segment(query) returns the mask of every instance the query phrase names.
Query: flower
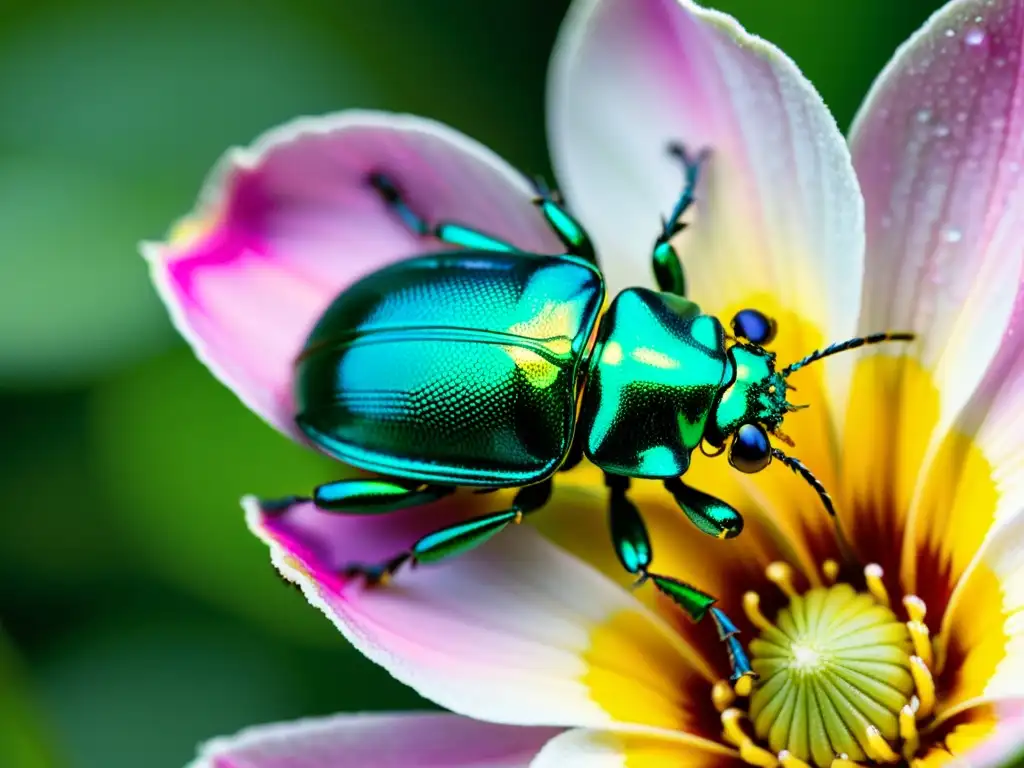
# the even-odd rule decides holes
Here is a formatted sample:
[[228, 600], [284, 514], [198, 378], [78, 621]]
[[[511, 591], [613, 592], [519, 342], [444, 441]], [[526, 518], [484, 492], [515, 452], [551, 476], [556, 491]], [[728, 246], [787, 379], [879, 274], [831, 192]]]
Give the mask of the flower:
[[[576, 0], [562, 32], [552, 67], [549, 109], [554, 162], [565, 195], [597, 244], [610, 290], [650, 281], [649, 253], [659, 217], [678, 195], [678, 172], [664, 154], [670, 141], [713, 151], [692, 222], [677, 239], [696, 301], [721, 318], [754, 306], [778, 320], [778, 359], [793, 360], [825, 342], [882, 330], [914, 330], [919, 340], [905, 349], [833, 358], [791, 379], [809, 408], [786, 418], [799, 455], [837, 499], [838, 529], [800, 479], [777, 467], [748, 477], [698, 455], [686, 478], [742, 510], [748, 525], [736, 540], [713, 541], [690, 525], [656, 482], [635, 482], [630, 496], [651, 527], [656, 569], [712, 592], [738, 625], [761, 681], [753, 691], [727, 684], [728, 666], [712, 627], [683, 620], [672, 602], [650, 588], [629, 590], [602, 529], [608, 499], [599, 474], [587, 464], [556, 477], [555, 498], [533, 520], [460, 557], [399, 575], [387, 588], [372, 588], [342, 574], [348, 562], [386, 560], [441, 523], [508, 502], [508, 494], [458, 495], [430, 509], [364, 517], [329, 514], [300, 499], [284, 504], [244, 500], [251, 530], [269, 544], [275, 564], [358, 648], [424, 695], [466, 718], [340, 719], [263, 730], [208, 746], [200, 766], [436, 765], [635, 766], [668, 764], [822, 766], [877, 762], [994, 764], [1020, 745], [1024, 703], [1024, 357], [1021, 223], [1024, 219], [1023, 1], [953, 0], [901, 49], [874, 85], [846, 144], [818, 95], [786, 56], [727, 17], [684, 0]], [[312, 325], [338, 291], [383, 264], [439, 247], [433, 240], [411, 236], [365, 180], [375, 171], [397, 180], [413, 209], [430, 221], [457, 220], [539, 253], [562, 250], [533, 206], [528, 185], [496, 156], [450, 129], [415, 117], [350, 112], [291, 124], [226, 157], [208, 184], [198, 210], [175, 229], [168, 243], [145, 246], [157, 287], [198, 356], [259, 415], [296, 440], [290, 366]]]

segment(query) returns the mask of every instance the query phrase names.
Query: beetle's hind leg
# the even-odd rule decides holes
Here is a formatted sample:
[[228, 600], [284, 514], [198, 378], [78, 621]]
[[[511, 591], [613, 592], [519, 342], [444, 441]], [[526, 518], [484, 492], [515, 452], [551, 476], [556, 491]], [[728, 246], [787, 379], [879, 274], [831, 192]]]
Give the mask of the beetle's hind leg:
[[383, 173], [375, 172], [370, 174], [367, 180], [410, 231], [419, 236], [436, 238], [443, 242], [471, 249], [500, 252], [523, 253], [520, 249], [498, 238], [467, 226], [452, 222], [440, 222], [431, 224], [412, 210], [393, 179]]
[[649, 534], [641, 515], [628, 496], [630, 481], [628, 477], [605, 474], [605, 480], [610, 493], [609, 504], [609, 523], [615, 551], [622, 566], [630, 573], [638, 577], [637, 586], [649, 581], [661, 592], [668, 597], [696, 623], [709, 614], [716, 627], [719, 638], [726, 647], [731, 671], [730, 680], [737, 684], [737, 690], [748, 692], [755, 674], [752, 670], [745, 650], [738, 639], [739, 630], [722, 610], [715, 607], [716, 598], [685, 582], [649, 571], [653, 556]]
[[685, 273], [679, 257], [671, 242], [672, 238], [687, 226], [681, 219], [694, 203], [701, 169], [709, 154], [708, 150], [703, 150], [692, 156], [682, 144], [675, 142], [669, 144], [668, 153], [683, 165], [684, 177], [684, 186], [670, 215], [662, 221], [662, 230], [657, 239], [652, 254], [652, 264], [655, 277], [660, 290], [682, 296], [686, 296], [686, 286]]
[[[552, 481], [548, 479], [540, 483], [520, 488], [515, 495], [511, 506], [507, 509], [482, 515], [455, 523], [423, 536], [408, 549], [382, 562], [373, 564], [353, 563], [341, 569], [346, 576], [361, 576], [370, 585], [385, 583], [406, 563], [412, 566], [439, 562], [472, 549], [488, 540], [511, 524], [520, 524], [526, 515], [543, 507], [550, 498]], [[410, 507], [436, 500], [454, 491], [454, 488], [427, 485], [425, 489], [414, 491], [405, 507]], [[425, 496], [432, 492], [436, 494], [432, 500]], [[379, 511], [389, 511], [396, 507], [392, 506]], [[331, 496], [337, 496], [339, 492], [331, 491]]]

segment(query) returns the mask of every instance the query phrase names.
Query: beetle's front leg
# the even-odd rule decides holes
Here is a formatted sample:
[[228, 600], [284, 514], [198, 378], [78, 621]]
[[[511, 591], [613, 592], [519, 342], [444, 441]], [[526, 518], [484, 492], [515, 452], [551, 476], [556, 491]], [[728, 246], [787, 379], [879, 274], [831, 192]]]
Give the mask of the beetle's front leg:
[[552, 229], [570, 254], [586, 260], [597, 266], [596, 252], [591, 238], [582, 225], [568, 211], [559, 195], [551, 190], [542, 179], [538, 178], [533, 182], [537, 193], [536, 204]]
[[696, 623], [710, 613], [720, 639], [726, 647], [731, 671], [730, 680], [743, 687], [749, 687], [749, 682], [738, 683], [743, 677], [751, 680], [755, 677], [744, 649], [737, 637], [739, 631], [725, 613], [714, 606], [716, 598], [687, 583], [671, 577], [651, 572], [649, 567], [654, 557], [647, 528], [638, 510], [628, 497], [629, 478], [605, 473], [605, 481], [610, 493], [609, 506], [609, 521], [614, 548], [620, 562], [627, 571], [639, 577], [636, 585], [651, 581], [660, 592], [668, 597]]
[[685, 484], [680, 478], [671, 478], [664, 481], [665, 488], [672, 494], [680, 508], [694, 524], [702, 531], [721, 539], [733, 538], [742, 532], [744, 522], [741, 513], [719, 498], [702, 492]]
[[652, 255], [652, 265], [657, 284], [660, 290], [682, 296], [686, 296], [686, 284], [685, 275], [679, 256], [671, 242], [672, 238], [687, 226], [680, 220], [693, 204], [701, 168], [709, 153], [706, 149], [692, 157], [681, 143], [672, 143], [668, 147], [669, 154], [678, 159], [682, 163], [684, 172], [684, 187], [669, 217], [663, 221], [662, 231], [656, 240]]

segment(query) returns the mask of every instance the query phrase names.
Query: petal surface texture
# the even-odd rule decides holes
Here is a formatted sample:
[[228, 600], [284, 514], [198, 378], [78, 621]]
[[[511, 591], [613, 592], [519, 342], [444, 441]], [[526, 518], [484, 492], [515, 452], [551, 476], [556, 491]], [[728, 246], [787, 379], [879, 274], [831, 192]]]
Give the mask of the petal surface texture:
[[558, 732], [552, 729], [510, 727], [478, 722], [452, 715], [438, 714], [377, 714], [329, 717], [252, 728], [233, 736], [214, 740], [202, 746], [200, 758], [189, 768], [364, 768], [371, 765], [377, 768], [526, 768], [541, 746]]
[[248, 148], [229, 151], [207, 183], [196, 211], [177, 225], [166, 243], [143, 245], [154, 280], [179, 330], [191, 343], [200, 359], [253, 410], [284, 433], [297, 437], [291, 386], [293, 361], [320, 314], [340, 291], [374, 270], [417, 253], [452, 249], [436, 240], [411, 234], [367, 182], [370, 173], [383, 172], [397, 184], [416, 213], [430, 222], [449, 218], [505, 239], [525, 249], [554, 252], [562, 250], [532, 203], [532, 192], [525, 179], [487, 149], [444, 125], [416, 117], [364, 112], [349, 112], [299, 121], [271, 131]]
[[349, 562], [382, 562], [406, 548], [415, 538], [459, 517], [458, 504], [395, 513], [384, 517], [343, 516], [320, 512], [308, 502], [272, 511], [247, 498], [246, 503], [251, 529], [271, 546], [273, 559], [284, 577], [300, 585], [309, 601], [321, 609], [358, 649], [426, 697], [455, 712], [490, 721], [526, 725], [601, 727], [616, 722], [653, 727], [693, 729], [705, 701], [691, 698], [689, 689], [716, 679], [713, 672], [664, 621], [617, 584], [524, 526], [504, 531], [494, 541], [440, 564], [400, 570], [386, 587], [365, 587], [362, 582], [339, 575]]
[[[982, 425], [998, 387], [1014, 388], [1005, 377], [1015, 341], [1006, 332], [1020, 284], [1024, 246], [1024, 113], [1021, 54], [1024, 43], [1024, 6], [1011, 0], [966, 0], [949, 3], [903, 46], [875, 84], [852, 130], [851, 146], [867, 209], [867, 262], [860, 330], [911, 329], [919, 335], [903, 357], [880, 355], [861, 361], [855, 373], [844, 444], [845, 499], [862, 552], [882, 541], [896, 544], [882, 549], [902, 553], [903, 588], [924, 596], [937, 621], [955, 584], [996, 519], [1022, 506], [1019, 489], [1010, 504], [1011, 466], [1019, 468], [1024, 448], [1007, 423]], [[1000, 412], [1003, 416], [1014, 395], [1003, 391]], [[894, 574], [895, 562], [882, 562]]]

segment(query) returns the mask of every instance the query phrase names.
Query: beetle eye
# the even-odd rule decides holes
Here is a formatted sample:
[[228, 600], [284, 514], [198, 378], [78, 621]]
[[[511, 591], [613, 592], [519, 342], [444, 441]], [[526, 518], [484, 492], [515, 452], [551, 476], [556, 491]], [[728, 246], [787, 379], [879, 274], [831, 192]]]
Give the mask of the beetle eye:
[[738, 470], [745, 473], [756, 473], [767, 467], [771, 460], [771, 448], [767, 434], [761, 426], [754, 424], [744, 424], [735, 432], [731, 445], [729, 455], [729, 463]]
[[776, 321], [758, 310], [749, 308], [739, 311], [732, 320], [731, 325], [735, 337], [747, 340], [755, 344], [762, 345], [770, 343], [776, 337], [777, 325]]

